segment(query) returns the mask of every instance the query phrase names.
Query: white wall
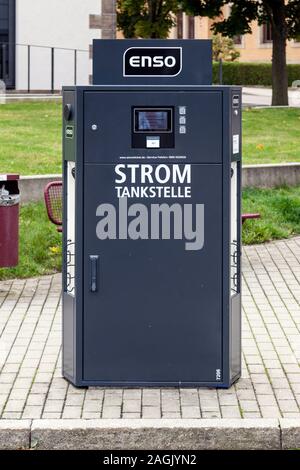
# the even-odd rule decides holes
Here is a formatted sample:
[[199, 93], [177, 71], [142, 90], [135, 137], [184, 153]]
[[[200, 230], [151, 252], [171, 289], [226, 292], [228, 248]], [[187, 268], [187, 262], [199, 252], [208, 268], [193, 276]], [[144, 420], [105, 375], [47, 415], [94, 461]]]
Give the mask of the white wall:
[[[51, 86], [51, 49], [32, 46], [46, 46], [58, 48], [75, 49], [88, 51], [93, 38], [99, 38], [101, 34], [100, 30], [89, 28], [89, 14], [101, 14], [101, 0], [16, 0], [16, 43], [20, 44], [16, 48], [16, 88], [20, 90], [27, 89], [28, 83], [27, 74], [28, 54], [26, 45], [31, 44], [31, 89], [49, 90]], [[74, 85], [74, 51], [55, 49], [55, 89], [60, 89], [62, 85]], [[88, 84], [91, 65], [88, 52], [77, 52], [77, 85], [84, 85]]]

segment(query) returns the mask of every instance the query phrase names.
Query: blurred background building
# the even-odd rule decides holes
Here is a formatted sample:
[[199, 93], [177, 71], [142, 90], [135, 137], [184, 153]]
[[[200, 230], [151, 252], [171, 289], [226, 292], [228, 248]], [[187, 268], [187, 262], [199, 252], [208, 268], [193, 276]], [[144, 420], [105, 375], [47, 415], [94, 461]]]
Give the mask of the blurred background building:
[[[122, 34], [116, 31], [116, 0], [0, 0], [0, 79], [5, 81], [7, 88], [28, 91], [60, 90], [62, 85], [88, 84], [91, 76], [91, 46], [93, 38], [122, 38]], [[272, 33], [269, 23], [259, 26], [254, 22], [252, 29], [253, 33], [234, 37], [235, 48], [240, 52], [239, 62], [271, 62], [272, 48]], [[181, 12], [177, 17], [177, 26], [173, 28], [170, 34], [170, 38], [192, 39], [197, 38], [208, 38], [212, 36], [211, 28], [212, 20], [207, 18], [191, 17]], [[287, 42], [287, 63], [300, 63], [300, 39]], [[224, 17], [230, 13], [228, 5], [224, 10]]]

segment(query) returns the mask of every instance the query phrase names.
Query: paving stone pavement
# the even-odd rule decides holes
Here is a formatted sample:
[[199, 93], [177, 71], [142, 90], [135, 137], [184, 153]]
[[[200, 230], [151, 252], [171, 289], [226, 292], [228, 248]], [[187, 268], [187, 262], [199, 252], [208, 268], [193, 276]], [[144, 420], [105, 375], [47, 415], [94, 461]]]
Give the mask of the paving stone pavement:
[[76, 389], [61, 377], [61, 275], [56, 275], [33, 279], [0, 282], [0, 415], [1, 419], [75, 418], [150, 418], [300, 418], [300, 236], [288, 240], [253, 246], [246, 246], [243, 251], [243, 376], [230, 390], [200, 389], [109, 389], [98, 388]]

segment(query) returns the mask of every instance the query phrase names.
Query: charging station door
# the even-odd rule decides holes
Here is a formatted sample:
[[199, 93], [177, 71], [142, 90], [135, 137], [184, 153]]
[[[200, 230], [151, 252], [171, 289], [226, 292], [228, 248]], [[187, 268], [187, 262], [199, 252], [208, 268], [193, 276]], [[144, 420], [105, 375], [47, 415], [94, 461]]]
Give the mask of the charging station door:
[[[222, 134], [221, 97], [216, 93], [186, 93], [185, 102], [190, 110], [190, 127], [200, 123], [198, 134], [193, 131], [194, 140], [179, 137], [177, 95], [173, 92], [155, 93], [100, 93], [85, 93], [84, 111], [85, 115], [84, 193], [83, 244], [84, 248], [83, 309], [83, 381], [102, 384], [184, 384], [212, 383], [222, 379], [222, 236]], [[136, 186], [148, 186], [139, 181], [140, 165], [151, 164], [154, 173], [157, 165], [164, 163], [172, 173], [173, 165], [178, 164], [180, 168], [187, 164], [191, 165], [191, 198], [130, 197], [120, 202], [116, 188], [116, 165], [137, 163], [135, 182]], [[186, 250], [186, 239], [177, 239], [173, 236], [150, 238], [151, 210], [153, 204], [179, 204], [184, 223], [185, 205], [202, 204], [204, 209], [203, 248], [196, 250]], [[174, 106], [175, 132], [175, 149], [132, 149], [132, 116], [133, 106]], [[133, 239], [128, 228], [135, 210], [134, 204], [142, 204], [148, 220], [148, 239]], [[110, 210], [112, 235], [114, 231], [114, 211], [115, 207], [115, 234], [109, 239], [99, 239], [97, 225]], [[135, 160], [133, 156], [181, 155], [186, 144], [186, 161]], [[164, 184], [173, 186], [175, 191], [180, 184], [168, 181]], [[201, 105], [208, 111], [199, 117]], [[127, 186], [132, 186], [132, 179], [126, 181]], [[113, 101], [113, 113], [109, 111]]]

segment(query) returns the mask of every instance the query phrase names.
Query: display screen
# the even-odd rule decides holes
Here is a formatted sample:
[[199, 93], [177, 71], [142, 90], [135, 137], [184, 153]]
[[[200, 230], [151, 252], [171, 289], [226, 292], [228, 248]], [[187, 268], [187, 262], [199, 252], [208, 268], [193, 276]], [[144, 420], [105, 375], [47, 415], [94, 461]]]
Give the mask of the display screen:
[[135, 132], [172, 132], [172, 109], [154, 109], [150, 108], [148, 109], [135, 109]]

